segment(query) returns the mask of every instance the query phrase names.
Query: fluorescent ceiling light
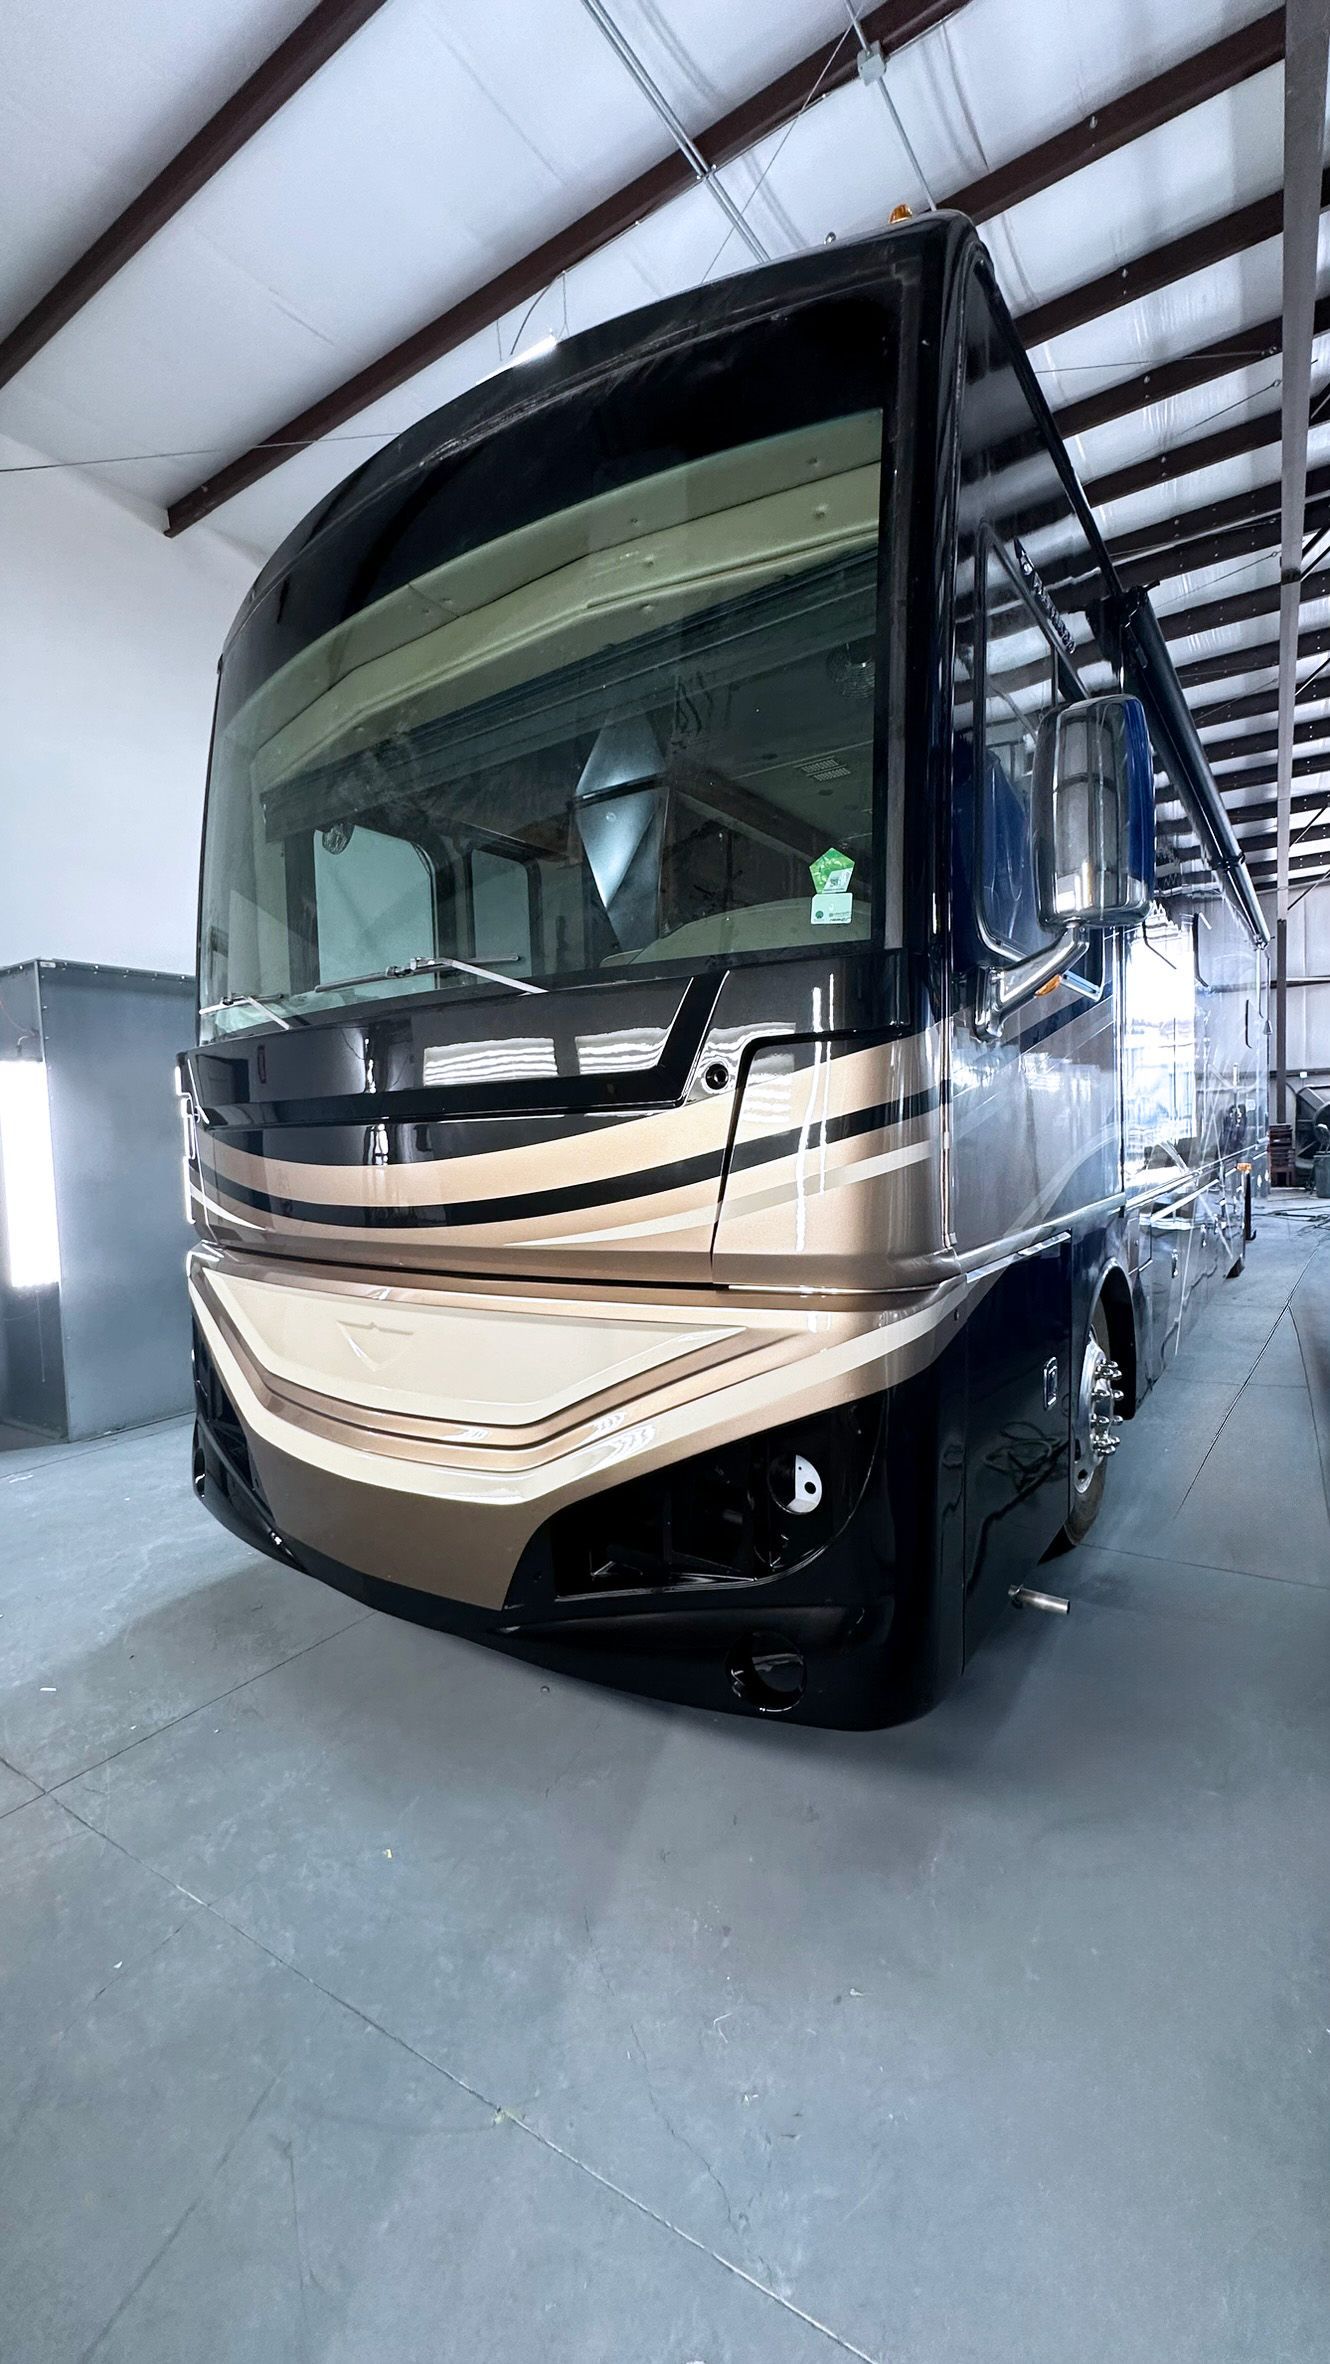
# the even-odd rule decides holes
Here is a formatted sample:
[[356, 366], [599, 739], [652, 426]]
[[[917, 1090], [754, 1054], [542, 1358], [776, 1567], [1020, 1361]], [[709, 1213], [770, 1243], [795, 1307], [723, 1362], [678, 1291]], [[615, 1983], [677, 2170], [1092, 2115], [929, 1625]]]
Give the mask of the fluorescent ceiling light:
[[46, 1067], [42, 1061], [28, 1059], [0, 1060], [0, 1199], [3, 1209], [7, 1277], [12, 1288], [21, 1289], [57, 1284], [61, 1276]]
[[512, 366], [519, 366], [546, 355], [557, 347], [559, 340], [554, 333], [547, 333], [523, 348], [512, 357]]

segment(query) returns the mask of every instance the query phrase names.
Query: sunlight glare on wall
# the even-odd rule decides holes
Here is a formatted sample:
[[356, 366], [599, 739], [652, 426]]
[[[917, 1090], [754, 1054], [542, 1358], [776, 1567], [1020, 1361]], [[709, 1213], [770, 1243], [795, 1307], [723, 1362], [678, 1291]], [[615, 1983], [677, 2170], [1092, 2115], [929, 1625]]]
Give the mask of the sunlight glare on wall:
[[46, 1068], [42, 1061], [18, 1058], [0, 1062], [0, 1207], [3, 1213], [6, 1276], [13, 1289], [25, 1289], [57, 1284], [61, 1277]]

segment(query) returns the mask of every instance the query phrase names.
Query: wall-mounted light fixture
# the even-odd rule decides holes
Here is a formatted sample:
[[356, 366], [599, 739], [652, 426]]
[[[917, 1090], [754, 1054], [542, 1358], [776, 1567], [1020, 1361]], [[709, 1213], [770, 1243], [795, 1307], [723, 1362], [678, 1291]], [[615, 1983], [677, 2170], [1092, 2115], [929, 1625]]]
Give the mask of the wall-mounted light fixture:
[[3, 1213], [6, 1279], [15, 1290], [59, 1284], [60, 1260], [46, 1067], [42, 1060], [26, 1058], [0, 1059], [0, 1209]]

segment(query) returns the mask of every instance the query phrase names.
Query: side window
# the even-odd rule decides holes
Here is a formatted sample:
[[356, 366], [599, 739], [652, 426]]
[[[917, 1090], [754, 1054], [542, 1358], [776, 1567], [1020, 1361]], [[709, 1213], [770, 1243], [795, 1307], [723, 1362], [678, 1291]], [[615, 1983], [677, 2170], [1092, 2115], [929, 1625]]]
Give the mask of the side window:
[[507, 975], [529, 977], [532, 967], [531, 881], [525, 862], [478, 847], [470, 855], [474, 955], [477, 962]]
[[978, 923], [985, 945], [1001, 958], [1018, 959], [1042, 949], [1052, 939], [1038, 916], [1032, 808], [1034, 756], [1039, 723], [1060, 699], [1056, 657], [1042, 625], [996, 547], [989, 545], [984, 573], [984, 724], [974, 817], [976, 845], [974, 890]]
[[313, 882], [317, 919], [320, 984], [379, 974], [390, 964], [406, 967], [413, 959], [428, 959], [436, 952], [434, 873], [423, 850], [408, 840], [361, 825], [338, 823], [314, 835]]

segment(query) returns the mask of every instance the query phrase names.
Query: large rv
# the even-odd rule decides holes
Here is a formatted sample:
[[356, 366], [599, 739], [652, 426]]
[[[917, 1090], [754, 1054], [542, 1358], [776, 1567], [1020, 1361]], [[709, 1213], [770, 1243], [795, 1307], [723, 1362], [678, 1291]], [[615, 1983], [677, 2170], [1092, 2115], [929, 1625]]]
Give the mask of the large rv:
[[1119, 581], [969, 222], [942, 214], [664, 302], [508, 368], [400, 437], [323, 503], [266, 567], [235, 625], [222, 662], [202, 864], [199, 1045], [183, 1057], [197, 1393], [194, 1485], [207, 1506], [260, 1550], [377, 1605], [563, 1668], [708, 1706], [856, 1727], [904, 1719], [936, 1703], [1046, 1553], [1088, 1532], [1117, 1441], [1210, 1285], [1240, 1268], [1263, 1170], [1263, 921], [1145, 594]]

